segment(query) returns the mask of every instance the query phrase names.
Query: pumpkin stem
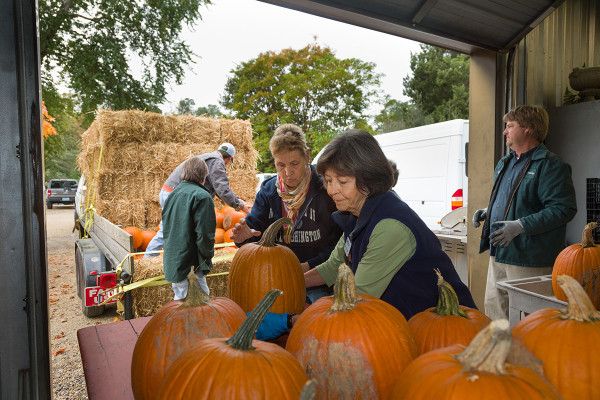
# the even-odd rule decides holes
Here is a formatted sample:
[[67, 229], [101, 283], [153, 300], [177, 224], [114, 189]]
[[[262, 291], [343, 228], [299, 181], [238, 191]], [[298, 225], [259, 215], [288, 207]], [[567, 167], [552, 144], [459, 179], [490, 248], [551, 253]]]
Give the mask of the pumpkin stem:
[[341, 264], [338, 270], [338, 274], [334, 288], [334, 300], [333, 304], [329, 310], [329, 312], [340, 311], [344, 311], [352, 309], [360, 302], [364, 300], [356, 293], [355, 280], [354, 275], [349, 267], [345, 264]]
[[431, 311], [443, 316], [451, 315], [455, 315], [468, 318], [466, 312], [459, 307], [459, 303], [457, 295], [452, 286], [444, 280], [439, 269], [434, 269], [434, 270], [438, 277], [438, 289], [439, 293], [437, 307]]
[[492, 320], [492, 322], [475, 336], [467, 348], [462, 352], [454, 356], [463, 366], [463, 371], [472, 373], [481, 372], [486, 372], [498, 375], [507, 373], [505, 367], [506, 360], [511, 346], [511, 336], [509, 323], [507, 319]]
[[563, 314], [564, 319], [574, 320], [582, 322], [590, 322], [600, 320], [600, 313], [595, 308], [592, 302], [579, 282], [574, 278], [568, 275], [559, 275], [557, 278], [557, 283], [566, 295], [568, 304], [567, 309]]
[[591, 247], [595, 247], [593, 235], [593, 230], [597, 227], [597, 223], [595, 222], [590, 222], [585, 226], [583, 231], [582, 234], [582, 247], [584, 248]]
[[276, 246], [276, 240], [277, 234], [280, 228], [284, 225], [283, 234], [283, 238], [285, 243], [289, 244], [291, 241], [291, 235], [293, 227], [291, 218], [285, 217], [276, 221], [267, 228], [258, 242], [258, 246], [259, 245], [266, 247], [272, 247]]
[[188, 308], [201, 306], [207, 304], [210, 300], [208, 295], [204, 291], [201, 287], [198, 281], [198, 278], [194, 271], [194, 267], [192, 267], [191, 271], [188, 275], [189, 286], [187, 295], [183, 302], [184, 303], [178, 307]]
[[236, 350], [253, 350], [252, 341], [259, 326], [265, 316], [279, 295], [283, 293], [281, 290], [273, 289], [268, 292], [244, 321], [240, 327], [226, 343]]

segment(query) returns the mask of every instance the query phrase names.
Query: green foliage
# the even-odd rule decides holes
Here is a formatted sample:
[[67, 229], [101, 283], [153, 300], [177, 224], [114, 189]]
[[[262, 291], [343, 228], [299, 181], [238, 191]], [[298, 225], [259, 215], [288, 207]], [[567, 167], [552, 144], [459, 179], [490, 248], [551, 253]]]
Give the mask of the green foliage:
[[301, 127], [305, 133], [312, 154], [316, 155], [335, 133], [353, 126], [359, 119], [364, 118], [363, 114], [372, 101], [378, 97], [381, 74], [375, 73], [375, 64], [355, 59], [338, 59], [331, 49], [312, 43], [299, 50], [285, 49], [277, 53], [272, 51], [262, 53], [256, 58], [242, 63], [232, 71], [221, 99], [221, 105], [230, 111], [234, 117], [251, 120], [254, 129], [253, 138], [259, 153], [258, 169], [265, 172], [275, 171], [268, 145], [273, 132], [282, 123], [293, 123]]
[[433, 117], [427, 115], [412, 102], [403, 102], [388, 98], [384, 108], [379, 115], [375, 117], [375, 123], [379, 132], [384, 133], [420, 126], [433, 123]]
[[198, 107], [194, 113], [196, 116], [200, 116], [204, 115], [209, 117], [216, 118], [223, 117], [223, 115], [217, 105], [209, 104], [208, 106], [204, 107]]
[[187, 98], [180, 100], [178, 105], [177, 108], [176, 114], [181, 115], [192, 115], [195, 104], [195, 101], [192, 99]]
[[[210, 0], [159, 1], [155, 0], [124, 1], [104, 0], [66, 1], [60, 0], [39, 0], [40, 46], [44, 90], [61, 84], [69, 88], [79, 99], [81, 112], [85, 114], [87, 124], [93, 120], [93, 112], [100, 106], [118, 110], [131, 108], [158, 111], [158, 105], [165, 100], [166, 86], [174, 81], [181, 85], [184, 74], [184, 67], [192, 63], [192, 52], [179, 36], [185, 25], [190, 26], [200, 17], [200, 6], [210, 4]], [[134, 70], [141, 70], [135, 75]]]
[[469, 56], [444, 49], [422, 44], [420, 53], [411, 54], [411, 64], [412, 76], [408, 76], [403, 79], [404, 87], [403, 93], [411, 98], [413, 104], [427, 116], [431, 116], [434, 123], [459, 118], [468, 119], [469, 67]]

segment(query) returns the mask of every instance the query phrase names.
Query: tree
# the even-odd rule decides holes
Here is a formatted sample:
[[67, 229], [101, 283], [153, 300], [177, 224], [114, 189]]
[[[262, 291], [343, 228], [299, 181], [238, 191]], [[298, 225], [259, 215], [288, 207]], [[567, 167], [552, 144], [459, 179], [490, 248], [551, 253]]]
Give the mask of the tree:
[[250, 119], [253, 125], [253, 138], [259, 152], [259, 169], [264, 172], [275, 171], [268, 146], [270, 138], [276, 127], [283, 123], [294, 123], [304, 130], [313, 156], [338, 132], [354, 125], [356, 121], [364, 117], [363, 114], [372, 101], [378, 97], [381, 74], [375, 73], [375, 64], [355, 59], [338, 59], [330, 48], [312, 43], [299, 50], [287, 49], [276, 52], [271, 51], [259, 54], [257, 58], [242, 63], [236, 68], [232, 70], [221, 99], [221, 105], [238, 118]]
[[422, 44], [420, 53], [415, 54], [411, 53], [411, 64], [412, 76], [406, 76], [403, 80], [404, 88], [403, 93], [411, 98], [414, 105], [426, 115], [432, 117], [434, 123], [459, 118], [468, 119], [469, 67], [469, 56], [464, 54], [432, 46]]
[[211, 4], [211, 0], [198, 0], [164, 1], [148, 0], [130, 1], [96, 0], [77, 1], [69, 0], [39, 0], [40, 48], [42, 71], [43, 97], [49, 91], [58, 91], [57, 86], [66, 87], [79, 97], [81, 113], [86, 113], [88, 123], [93, 117], [92, 112], [100, 106], [121, 109], [135, 108], [159, 111], [157, 106], [165, 100], [166, 86], [174, 81], [181, 85], [185, 67], [191, 63], [193, 54], [186, 43], [178, 37], [185, 25], [189, 26], [200, 17], [200, 7], [205, 4]]
[[384, 107], [379, 115], [375, 117], [375, 121], [378, 131], [382, 133], [391, 132], [424, 125], [429, 124], [434, 122], [432, 116], [428, 116], [413, 103], [411, 102], [402, 102], [388, 97]]
[[217, 105], [209, 104], [208, 106], [204, 107], [198, 107], [195, 112], [195, 116], [200, 116], [204, 115], [206, 116], [215, 118], [222, 117], [223, 115]]
[[180, 115], [192, 115], [193, 113], [193, 109], [195, 105], [195, 101], [192, 99], [186, 98], [181, 100], [180, 100], [178, 105], [177, 107], [177, 111], [176, 113]]

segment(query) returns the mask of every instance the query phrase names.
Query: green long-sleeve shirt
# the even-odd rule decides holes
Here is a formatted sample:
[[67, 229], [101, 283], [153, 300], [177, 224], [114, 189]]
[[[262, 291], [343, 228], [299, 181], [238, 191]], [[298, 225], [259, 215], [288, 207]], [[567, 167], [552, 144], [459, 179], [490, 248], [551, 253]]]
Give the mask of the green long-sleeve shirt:
[[190, 271], [192, 266], [197, 267], [205, 274], [209, 272], [212, 267], [211, 261], [214, 254], [216, 219], [214, 211], [214, 203], [207, 189], [199, 184], [183, 180], [166, 199], [162, 213], [163, 231], [165, 241], [163, 262], [165, 275], [165, 279], [170, 282], [180, 282], [185, 280]]
[[[391, 280], [404, 264], [416, 253], [416, 240], [410, 229], [404, 224], [394, 219], [383, 219], [373, 228], [367, 249], [356, 270], [355, 279], [357, 292], [371, 295], [379, 298], [387, 288]], [[344, 262], [344, 236], [342, 235], [328, 260], [316, 267], [319, 274], [328, 286], [333, 285], [336, 280], [339, 266]]]

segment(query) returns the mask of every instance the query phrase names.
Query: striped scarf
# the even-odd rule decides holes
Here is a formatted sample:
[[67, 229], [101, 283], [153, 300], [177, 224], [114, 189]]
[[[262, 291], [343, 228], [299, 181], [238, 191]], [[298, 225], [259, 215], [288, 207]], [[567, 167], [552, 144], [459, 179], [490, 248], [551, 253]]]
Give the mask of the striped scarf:
[[305, 175], [299, 185], [293, 190], [289, 190], [286, 186], [282, 178], [278, 175], [276, 185], [277, 191], [288, 211], [288, 216], [292, 221], [295, 226], [298, 215], [300, 209], [305, 200], [310, 184], [312, 172], [310, 166], [306, 165]]

